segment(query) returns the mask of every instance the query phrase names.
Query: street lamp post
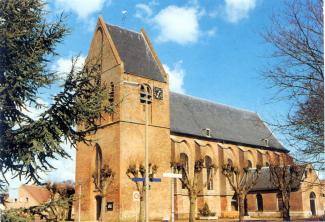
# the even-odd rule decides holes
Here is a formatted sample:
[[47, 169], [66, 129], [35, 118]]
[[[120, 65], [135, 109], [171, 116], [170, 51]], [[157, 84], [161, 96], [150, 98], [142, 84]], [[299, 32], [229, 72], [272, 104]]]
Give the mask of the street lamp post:
[[80, 219], [81, 215], [81, 181], [79, 181], [78, 185], [79, 183], [79, 193], [78, 208], [78, 222], [80, 222], [81, 218]]

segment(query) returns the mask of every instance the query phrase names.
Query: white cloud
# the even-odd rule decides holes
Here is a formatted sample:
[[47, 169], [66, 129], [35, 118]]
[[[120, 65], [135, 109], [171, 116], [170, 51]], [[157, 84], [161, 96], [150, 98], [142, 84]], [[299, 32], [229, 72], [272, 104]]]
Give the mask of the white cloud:
[[183, 85], [184, 83], [185, 71], [182, 67], [182, 62], [181, 60], [174, 64], [173, 68], [170, 68], [168, 65], [164, 64], [163, 65], [164, 68], [167, 73], [168, 73], [169, 77], [169, 81], [170, 89], [171, 91], [180, 93], [185, 94], [185, 90]]
[[208, 37], [212, 37], [216, 35], [216, 31], [217, 31], [216, 27], [214, 27], [206, 31], [206, 34]]
[[256, 4], [256, 0], [225, 0], [225, 8], [226, 18], [229, 22], [236, 23], [240, 20], [248, 17], [249, 12], [255, 8]]
[[161, 10], [152, 20], [154, 24], [159, 30], [159, 35], [157, 39], [160, 42], [175, 42], [184, 45], [190, 43], [195, 43], [198, 39], [200, 34], [199, 27], [199, 22], [198, 22], [200, 15], [200, 11], [195, 7], [179, 7], [172, 5]]
[[[56, 71], [57, 71], [60, 78], [64, 79], [69, 72], [71, 71], [72, 66], [72, 62], [71, 58], [59, 58], [52, 68]], [[81, 70], [83, 66], [86, 58], [86, 56], [80, 55], [75, 65], [76, 71]]]
[[112, 1], [102, 0], [55, 0], [55, 6], [60, 9], [73, 12], [77, 14], [79, 18], [83, 19], [87, 19], [90, 15], [101, 10], [104, 6], [106, 1], [106, 5], [110, 4], [111, 2]]
[[151, 7], [149, 5], [145, 4], [138, 4], [134, 7], [136, 7], [136, 12], [135, 17], [145, 20], [149, 18], [152, 14], [153, 13]]

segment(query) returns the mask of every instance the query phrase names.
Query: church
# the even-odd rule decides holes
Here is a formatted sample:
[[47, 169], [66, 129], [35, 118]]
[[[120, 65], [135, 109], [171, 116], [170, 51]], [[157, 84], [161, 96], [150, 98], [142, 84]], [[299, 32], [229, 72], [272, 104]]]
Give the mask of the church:
[[[272, 133], [257, 113], [169, 91], [169, 78], [145, 31], [136, 32], [108, 24], [100, 17], [97, 23], [87, 59], [100, 58], [101, 82], [110, 87], [108, 102], [116, 105], [113, 114], [104, 114], [100, 124], [108, 125], [91, 136], [95, 141], [92, 145], [82, 143], [78, 144], [76, 156], [76, 194], [79, 198], [75, 205], [75, 219], [82, 221], [96, 221], [101, 218], [105, 221], [136, 221], [139, 211], [138, 202], [133, 200], [133, 192], [137, 190], [135, 184], [125, 173], [131, 164], [145, 164], [145, 144], [148, 148], [149, 162], [158, 166], [155, 178], [161, 178], [160, 182], [150, 182], [149, 199], [149, 219], [161, 221], [165, 218], [170, 218], [173, 204], [176, 219], [185, 219], [189, 217], [189, 202], [188, 193], [179, 180], [175, 179], [173, 198], [171, 198], [171, 179], [162, 177], [164, 173], [171, 171], [171, 162], [179, 160], [185, 161], [188, 167], [189, 175], [193, 175], [194, 161], [202, 157], [204, 165], [215, 164], [216, 169], [206, 167], [202, 170], [200, 189], [196, 203], [196, 216], [200, 217], [199, 210], [208, 205], [215, 218], [234, 218], [238, 213], [234, 192], [221, 171], [223, 165], [230, 161], [240, 167], [249, 165], [252, 169], [258, 165], [263, 166], [260, 178], [247, 197], [245, 210], [249, 218], [273, 218], [281, 216], [279, 211], [281, 207], [276, 189], [269, 183], [266, 173], [269, 163], [283, 164], [290, 153]], [[291, 217], [305, 218], [324, 214], [322, 190], [319, 186], [308, 186], [308, 181], [318, 180], [314, 170], [307, 168], [303, 175], [304, 182], [298, 185], [291, 194]], [[92, 175], [105, 164], [110, 166], [115, 175], [103, 196], [96, 189]], [[104, 202], [107, 207], [102, 210], [100, 206]]]

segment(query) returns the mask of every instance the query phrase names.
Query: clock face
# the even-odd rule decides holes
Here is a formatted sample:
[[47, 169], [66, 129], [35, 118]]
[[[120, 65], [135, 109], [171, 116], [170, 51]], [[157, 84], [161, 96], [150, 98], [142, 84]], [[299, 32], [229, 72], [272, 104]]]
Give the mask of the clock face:
[[162, 89], [158, 87], [154, 87], [154, 97], [157, 99], [162, 100], [163, 98], [163, 90]]

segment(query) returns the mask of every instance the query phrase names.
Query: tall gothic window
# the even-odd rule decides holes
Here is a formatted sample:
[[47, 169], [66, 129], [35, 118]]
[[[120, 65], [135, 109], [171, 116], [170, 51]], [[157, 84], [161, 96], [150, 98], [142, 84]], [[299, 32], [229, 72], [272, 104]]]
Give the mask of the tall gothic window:
[[95, 153], [95, 169], [96, 177], [95, 182], [99, 187], [100, 183], [100, 173], [102, 166], [102, 152], [100, 146], [97, 144], [96, 143], [95, 150], [96, 148]]
[[213, 175], [212, 160], [209, 156], [205, 156], [205, 164], [206, 168], [207, 184], [207, 189], [209, 190], [213, 190]]
[[[189, 172], [188, 160], [188, 156], [184, 153], [180, 153], [180, 161], [183, 165], [184, 164], [185, 167], [183, 168], [187, 171], [186, 172], [182, 171], [182, 177], [184, 178], [187, 172], [187, 176]], [[186, 185], [182, 183], [182, 189], [183, 189], [187, 188], [184, 186]]]
[[152, 100], [152, 92], [150, 86], [145, 84], [142, 84], [140, 87], [140, 102], [145, 104], [148, 103], [146, 104], [151, 104]]
[[257, 206], [257, 211], [263, 211], [263, 198], [261, 194], [259, 192], [256, 196]]

